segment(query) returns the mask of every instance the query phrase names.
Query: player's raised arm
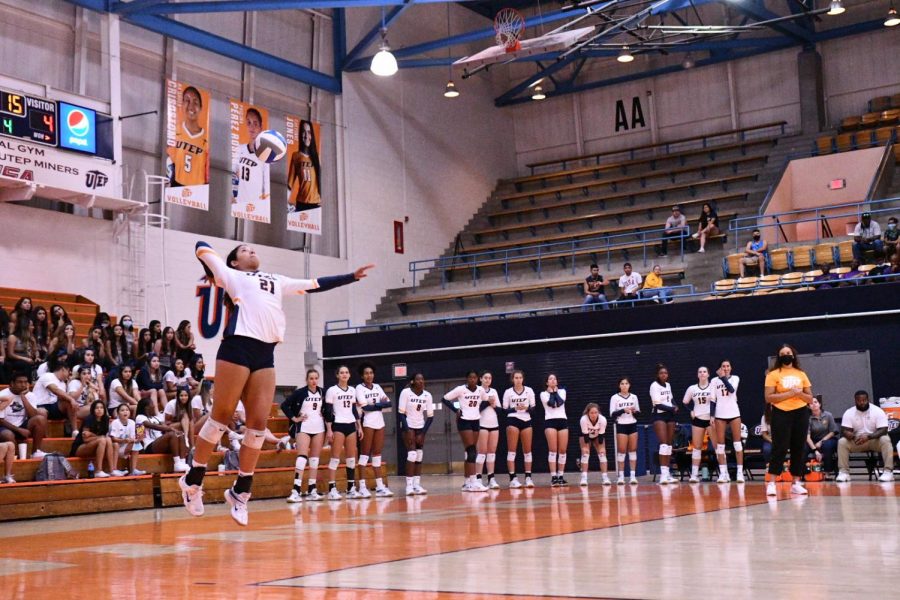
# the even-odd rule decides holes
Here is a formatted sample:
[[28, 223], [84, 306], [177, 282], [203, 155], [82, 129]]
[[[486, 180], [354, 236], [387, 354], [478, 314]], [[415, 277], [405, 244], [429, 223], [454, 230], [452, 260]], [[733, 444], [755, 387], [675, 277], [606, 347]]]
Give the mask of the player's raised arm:
[[367, 276], [366, 272], [375, 266], [371, 264], [358, 268], [354, 272], [342, 275], [320, 277], [315, 279], [294, 279], [286, 277], [281, 277], [282, 286], [285, 293], [301, 293], [303, 292], [314, 293], [326, 291], [345, 285], [351, 284], [358, 280]]
[[197, 241], [195, 248], [195, 255], [201, 263], [207, 276], [213, 279], [218, 286], [228, 290], [232, 282], [232, 274], [225, 262], [213, 249], [209, 244], [203, 241]]

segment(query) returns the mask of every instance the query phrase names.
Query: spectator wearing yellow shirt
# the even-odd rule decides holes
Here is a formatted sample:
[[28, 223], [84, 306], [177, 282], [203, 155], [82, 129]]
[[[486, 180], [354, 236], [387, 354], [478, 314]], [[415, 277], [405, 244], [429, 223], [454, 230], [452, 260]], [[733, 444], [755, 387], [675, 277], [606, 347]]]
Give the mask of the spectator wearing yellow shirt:
[[805, 373], [801, 370], [796, 350], [788, 344], [782, 344], [777, 353], [775, 364], [767, 373], [764, 386], [766, 402], [772, 405], [772, 416], [770, 425], [772, 441], [772, 452], [768, 471], [772, 478], [767, 487], [767, 496], [777, 496], [775, 479], [783, 473], [783, 464], [788, 450], [790, 450], [790, 472], [793, 478], [791, 494], [808, 494], [799, 479], [804, 475], [806, 453], [805, 444], [809, 426], [810, 406], [813, 400], [810, 381]]
[[646, 277], [643, 283], [643, 287], [640, 292], [640, 297], [645, 299], [654, 298], [659, 302], [667, 304], [673, 302], [671, 289], [663, 286], [661, 271], [660, 265], [654, 265], [653, 269]]

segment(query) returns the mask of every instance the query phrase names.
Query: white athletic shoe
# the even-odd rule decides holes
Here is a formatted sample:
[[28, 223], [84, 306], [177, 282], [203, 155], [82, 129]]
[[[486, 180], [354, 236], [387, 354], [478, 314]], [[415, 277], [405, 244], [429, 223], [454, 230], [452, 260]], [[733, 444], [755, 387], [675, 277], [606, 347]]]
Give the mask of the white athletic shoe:
[[306, 497], [306, 501], [323, 501], [326, 496], [322, 494], [319, 494], [316, 488], [312, 488], [308, 493]]
[[112, 475], [101, 470], [102, 471], [96, 471], [94, 475], [95, 478], [108, 478]]
[[420, 485], [416, 484], [415, 486], [414, 484], [414, 493], [417, 495], [426, 495], [428, 492], [425, 488]]
[[485, 492], [489, 491], [489, 488], [483, 485], [481, 481], [476, 481], [471, 487], [470, 491], [475, 492]]
[[185, 473], [189, 471], [190, 467], [185, 460], [179, 457], [174, 457], [173, 461], [174, 465], [173, 472], [181, 472]]
[[616, 484], [619, 485], [623, 485], [626, 483], [625, 478], [624, 476], [619, 476], [616, 481]]
[[666, 485], [670, 482], [668, 476], [660, 475], [658, 482], [658, 484], [662, 485]]
[[849, 482], [851, 481], [851, 477], [849, 473], [850, 472], [842, 471], [836, 476], [835, 481], [838, 482]]
[[4, 483], [11, 484], [16, 483], [16, 481], [12, 475], [11, 475], [3, 477], [3, 481]]
[[375, 496], [383, 498], [387, 497], [391, 497], [395, 494], [387, 487], [382, 487], [375, 490]]
[[358, 491], [359, 497], [365, 499], [371, 498], [372, 496], [371, 492], [368, 490], [366, 486], [362, 486]]
[[183, 476], [178, 479], [178, 485], [182, 492], [183, 502], [186, 509], [192, 516], [198, 517], [204, 515], [204, 506], [202, 501], [203, 491], [201, 486], [189, 485], [186, 482], [186, 476]]
[[736, 475], [736, 482], [739, 483], [745, 483], [745, 480], [744, 476], [743, 471], [739, 469]]
[[676, 485], [680, 484], [680, 480], [679, 479], [674, 477], [670, 474], [667, 479], [668, 479], [668, 483], [671, 485]]
[[465, 481], [461, 488], [460, 487], [461, 492], [469, 492], [473, 491], [469, 481]]
[[802, 484], [799, 480], [796, 480], [792, 483], [790, 492], [793, 494], [802, 495], [807, 495], [808, 491]]
[[722, 484], [730, 483], [730, 478], [728, 474], [726, 473], [720, 473], [720, 474], [716, 482]]
[[347, 499], [361, 499], [363, 496], [357, 490], [355, 486], [348, 491], [346, 495]]
[[689, 479], [689, 483], [699, 483], [700, 481], [699, 477], [694, 475], [691, 475]]
[[607, 486], [612, 485], [612, 483], [608, 475], [606, 474], [602, 474], [602, 485]]
[[412, 496], [416, 495], [416, 492], [414, 486], [406, 486], [406, 496]]
[[495, 478], [491, 478], [489, 481], [489, 486], [488, 484], [489, 489], [500, 489], [500, 487]]
[[894, 480], [894, 476], [892, 471], [888, 471], [886, 469], [878, 479], [881, 482], [893, 482]]
[[536, 486], [535, 485], [531, 477], [526, 477], [525, 480], [524, 487], [529, 488], [533, 488]]
[[292, 489], [290, 494], [286, 500], [289, 503], [300, 503], [304, 500], [299, 492], [295, 489]]
[[514, 479], [512, 479], [509, 483], [509, 489], [518, 489], [522, 487], [522, 483], [516, 478]]
[[632, 485], [638, 485], [639, 483], [637, 478], [635, 477], [637, 476], [632, 475], [630, 478], [629, 483]]
[[584, 487], [588, 486], [588, 479], [587, 474], [582, 474], [579, 485]]
[[43, 459], [46, 455], [43, 451], [39, 450], [35, 450], [32, 455], [32, 459]]
[[147, 474], [147, 472], [142, 470], [136, 469], [135, 469], [130, 472], [131, 477], [132, 476], [143, 476]]
[[247, 504], [251, 496], [250, 492], [242, 493], [235, 493], [231, 487], [225, 491], [224, 496], [225, 500], [230, 507], [230, 513], [232, 517], [239, 525], [244, 526], [248, 525], [248, 517]]
[[775, 481], [771, 481], [767, 484], [766, 489], [766, 495], [769, 496], [777, 496], [777, 489]]
[[336, 487], [330, 490], [327, 495], [326, 498], [331, 501], [338, 501], [342, 500], [342, 496]]
[[128, 471], [121, 470], [117, 469], [116, 469], [111, 472], [111, 476], [114, 477], [123, 477], [127, 475], [128, 475]]

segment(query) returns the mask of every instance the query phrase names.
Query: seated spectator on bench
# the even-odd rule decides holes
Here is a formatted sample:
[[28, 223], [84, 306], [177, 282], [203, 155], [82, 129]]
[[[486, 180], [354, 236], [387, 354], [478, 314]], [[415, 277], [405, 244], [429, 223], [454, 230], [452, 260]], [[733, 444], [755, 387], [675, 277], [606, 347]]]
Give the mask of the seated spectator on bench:
[[884, 464], [884, 470], [878, 481], [889, 482], [894, 481], [893, 470], [893, 450], [888, 433], [888, 419], [886, 414], [881, 408], [870, 403], [868, 391], [860, 390], [854, 394], [855, 406], [847, 410], [842, 417], [841, 430], [842, 436], [838, 443], [838, 453], [839, 473], [835, 481], [842, 482], [850, 482], [849, 461], [851, 452], [881, 452]]
[[746, 266], [758, 266], [760, 276], [764, 276], [766, 267], [766, 258], [768, 247], [767, 242], [761, 238], [761, 233], [759, 229], [755, 229], [752, 233], [752, 239], [745, 245], [744, 255], [741, 259], [740, 264], [740, 277], [746, 277]]
[[194, 422], [191, 401], [190, 389], [186, 386], [177, 388], [175, 397], [166, 404], [164, 411], [165, 424], [186, 435], [188, 440], [192, 440], [194, 436]]
[[654, 265], [653, 269], [647, 276], [643, 283], [643, 287], [639, 293], [639, 297], [645, 299], [656, 299], [656, 301], [667, 304], [673, 302], [671, 289], [663, 286], [661, 273], [661, 269], [659, 265]]
[[667, 256], [668, 246], [669, 239], [680, 239], [690, 234], [690, 230], [687, 224], [686, 217], [680, 212], [680, 207], [676, 205], [672, 207], [672, 214], [666, 221], [661, 243], [657, 251], [657, 255], [662, 256]]
[[821, 266], [822, 274], [814, 278], [813, 282], [818, 284], [815, 289], [830, 289], [836, 286], [831, 283], [836, 281], [840, 278], [829, 270], [832, 268], [827, 264]]
[[807, 438], [808, 454], [814, 455], [816, 461], [821, 462], [826, 473], [833, 474], [835, 466], [835, 454], [837, 447], [839, 430], [832, 414], [824, 410], [822, 405], [821, 396], [815, 396], [810, 405], [811, 413]]
[[[88, 350], [92, 350], [93, 356], [91, 364], [95, 364], [99, 367], [101, 364], [105, 364], [107, 360], [106, 349], [106, 335], [103, 328], [96, 326], [91, 329], [88, 338], [83, 339], [83, 350], [85, 357]], [[83, 357], [81, 362], [87, 362]]]
[[45, 454], [42, 449], [43, 441], [47, 432], [48, 424], [46, 415], [39, 413], [35, 405], [34, 394], [29, 391], [30, 379], [28, 373], [15, 373], [8, 388], [0, 392], [0, 441], [5, 442], [22, 443], [33, 439], [33, 459], [41, 459]]
[[187, 472], [190, 468], [186, 461], [188, 452], [187, 439], [183, 434], [172, 427], [163, 423], [158, 415], [150, 413], [155, 408], [150, 398], [144, 398], [139, 401], [137, 411], [138, 415], [135, 420], [136, 426], [136, 437], [141, 443], [143, 447], [141, 454], [172, 454], [174, 464], [174, 472]]
[[78, 434], [73, 442], [70, 455], [93, 460], [95, 467], [94, 477], [99, 478], [118, 477], [128, 474], [115, 468], [118, 456], [118, 447], [109, 436], [109, 420], [104, 402], [97, 400], [90, 406], [90, 413], [85, 419]]
[[192, 395], [199, 390], [199, 384], [192, 376], [190, 369], [186, 368], [184, 360], [180, 358], [176, 358], [173, 364], [173, 368], [164, 375], [163, 380], [166, 386], [166, 394], [167, 398], [171, 399], [175, 398], [176, 393], [176, 389], [183, 387], [189, 387]]
[[[88, 416], [90, 412], [90, 406], [97, 400], [101, 400], [98, 388], [96, 384], [92, 382], [90, 372], [85, 369], [80, 371], [78, 376], [73, 378], [68, 382], [67, 393], [76, 400], [77, 410], [77, 419], [82, 420]], [[77, 434], [77, 427], [72, 430]]]
[[118, 445], [118, 457], [122, 457], [128, 461], [130, 476], [137, 476], [145, 475], [147, 472], [137, 469], [137, 459], [140, 451], [135, 447], [139, 445], [136, 438], [136, 426], [135, 421], [130, 418], [131, 414], [130, 408], [128, 404], [120, 404], [116, 410], [116, 418], [110, 422], [109, 437], [114, 443]]
[[607, 299], [604, 293], [604, 281], [603, 276], [599, 274], [599, 266], [596, 264], [591, 264], [590, 269], [590, 274], [585, 280], [584, 287], [585, 297], [583, 303], [583, 311], [587, 311], [589, 305], [596, 304], [600, 304], [604, 310], [609, 308]]
[[860, 281], [852, 282], [849, 280], [856, 280], [864, 278], [867, 274], [860, 270], [861, 264], [859, 260], [855, 259], [850, 263], [848, 272], [841, 275], [840, 278], [843, 283], [840, 285], [844, 286], [859, 285]]
[[145, 328], [140, 330], [136, 338], [135, 353], [135, 365], [137, 369], [143, 368], [146, 364], [148, 359], [148, 355], [153, 352], [154, 343], [150, 329]]
[[85, 348], [81, 364], [76, 365], [72, 371], [72, 375], [76, 377], [81, 369], [86, 369], [90, 371], [91, 375], [91, 381], [97, 386], [100, 393], [100, 399], [106, 402], [106, 393], [103, 369], [97, 361], [97, 354], [93, 348]]
[[57, 351], [62, 350], [68, 355], [74, 356], [76, 349], [76, 332], [73, 324], [69, 323], [64, 323], [59, 329], [56, 334], [50, 342], [48, 349], [48, 357], [57, 353]]
[[11, 372], [26, 371], [32, 374], [39, 364], [39, 348], [34, 335], [34, 323], [29, 316], [22, 315], [17, 320], [14, 328], [8, 336], [6, 344], [6, 366]]
[[0, 442], [0, 456], [4, 463], [4, 475], [0, 481], [3, 483], [14, 483], [16, 482], [13, 476], [13, 467], [16, 456], [16, 444], [13, 442]]
[[34, 386], [33, 393], [35, 407], [50, 420], [60, 420], [65, 419], [73, 432], [77, 431], [77, 400], [67, 393], [67, 383], [70, 371], [66, 363], [50, 364], [52, 371], [40, 376]]
[[134, 377], [134, 371], [131, 365], [126, 365], [121, 368], [118, 378], [114, 380], [110, 386], [110, 391], [108, 407], [110, 414], [115, 414], [114, 411], [122, 404], [126, 404], [130, 407], [131, 414], [136, 414], [138, 401], [140, 397], [139, 387]]
[[633, 271], [631, 263], [625, 263], [623, 267], [624, 273], [618, 280], [619, 292], [619, 301], [628, 300], [637, 300], [639, 297], [639, 293], [642, 283], [642, 276], [637, 272]]
[[149, 414], [154, 415], [158, 414], [163, 411], [167, 400], [165, 390], [165, 385], [163, 381], [164, 374], [160, 365], [158, 356], [151, 352], [148, 356], [147, 362], [138, 375], [137, 381], [139, 386], [140, 394], [141, 398], [146, 398], [151, 400], [152, 407]]
[[895, 216], [888, 219], [887, 228], [883, 234], [885, 255], [890, 257], [898, 252], [898, 242], [900, 242], [900, 227], [898, 227], [898, 220]]
[[719, 220], [716, 212], [709, 203], [704, 203], [702, 207], [701, 214], [699, 220], [698, 231], [693, 236], [694, 239], [699, 239], [700, 246], [699, 250], [700, 254], [705, 252], [705, 245], [707, 237], [719, 235]]
[[864, 212], [861, 217], [861, 221], [856, 226], [853, 234], [854, 238], [853, 251], [854, 258], [861, 263], [864, 261], [864, 254], [868, 251], [874, 251], [877, 256], [882, 256], [884, 249], [884, 245], [881, 239], [882, 233], [881, 229], [878, 223], [872, 220], [870, 212]]

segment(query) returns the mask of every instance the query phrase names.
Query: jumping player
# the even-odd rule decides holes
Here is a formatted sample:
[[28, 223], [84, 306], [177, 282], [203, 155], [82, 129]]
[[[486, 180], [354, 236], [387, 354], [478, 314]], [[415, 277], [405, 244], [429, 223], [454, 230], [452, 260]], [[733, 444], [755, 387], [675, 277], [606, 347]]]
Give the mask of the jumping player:
[[533, 389], [524, 385], [524, 372], [520, 370], [514, 370], [511, 377], [513, 386], [504, 391], [502, 406], [507, 413], [507, 462], [509, 477], [509, 486], [512, 490], [523, 486], [517, 479], [515, 460], [517, 449], [521, 438], [525, 475], [525, 487], [533, 489], [534, 485], [531, 475], [532, 459], [532, 442], [533, 438], [532, 413], [536, 405]]
[[743, 466], [743, 447], [741, 433], [741, 420], [737, 394], [740, 378], [736, 375], [732, 375], [732, 366], [729, 360], [723, 360], [717, 372], [717, 377], [712, 382], [715, 389], [713, 400], [715, 407], [713, 414], [714, 422], [713, 432], [715, 436], [716, 450], [720, 473], [716, 483], [730, 483], [730, 477], [728, 473], [725, 451], [726, 433], [730, 427], [736, 461], [736, 483], [744, 483]]
[[650, 385], [650, 396], [653, 409], [652, 414], [654, 431], [659, 441], [660, 484], [675, 484], [679, 481], [671, 476], [669, 467], [672, 453], [672, 444], [674, 436], [675, 422], [674, 414], [677, 409], [674, 405], [671, 386], [668, 382], [668, 370], [663, 364], [656, 364], [656, 380]]
[[595, 403], [590, 403], [586, 406], [580, 421], [581, 436], [580, 440], [581, 452], [581, 477], [580, 486], [588, 486], [588, 476], [590, 452], [592, 446], [597, 454], [601, 469], [603, 485], [612, 485], [608, 475], [608, 464], [603, 436], [606, 430], [607, 420], [600, 412], [599, 406]]
[[565, 407], [566, 395], [566, 390], [558, 386], [558, 379], [554, 373], [549, 373], [546, 380], [546, 390], [539, 395], [544, 408], [545, 418], [544, 425], [548, 448], [548, 462], [551, 475], [551, 487], [567, 486], [568, 484], [564, 477], [567, 456], [566, 451], [568, 443], [568, 424]]
[[365, 471], [371, 456], [371, 463], [375, 478], [376, 485], [375, 496], [380, 497], [390, 497], [394, 495], [384, 483], [384, 475], [381, 455], [384, 447], [385, 423], [382, 410], [390, 407], [391, 403], [380, 385], [374, 383], [374, 366], [365, 364], [359, 367], [359, 372], [362, 382], [356, 386], [357, 403], [363, 409], [363, 434], [359, 459], [359, 485], [358, 490], [362, 498], [372, 497], [366, 485]]
[[191, 515], [203, 515], [202, 485], [209, 457], [226, 431], [239, 399], [243, 397], [246, 410], [246, 430], [240, 450], [239, 472], [235, 485], [224, 493], [231, 515], [238, 524], [246, 525], [248, 520], [247, 509], [254, 472], [265, 436], [266, 425], [275, 388], [274, 348], [283, 338], [286, 325], [282, 304], [283, 295], [310, 291], [320, 292], [353, 282], [364, 277], [372, 265], [364, 266], [349, 274], [308, 280], [300, 280], [259, 271], [260, 261], [253, 248], [242, 244], [233, 249], [224, 262], [205, 241], [196, 244], [196, 255], [203, 265], [208, 277], [226, 291], [226, 302], [231, 309], [223, 340], [218, 350], [216, 366], [216, 398], [210, 415], [197, 435], [191, 469], [179, 482], [185, 506]]
[[689, 483], [696, 483], [700, 482], [699, 473], [705, 434], [710, 430], [710, 405], [713, 398], [714, 390], [710, 385], [708, 367], [700, 366], [697, 373], [698, 383], [690, 386], [686, 391], [683, 398], [683, 404], [690, 406], [691, 412], [692, 436], [692, 468]]
[[465, 471], [466, 481], [462, 488], [463, 492], [484, 492], [489, 490], [477, 480], [475, 475], [477, 454], [476, 447], [480, 426], [480, 411], [488, 404], [484, 390], [478, 384], [479, 377], [477, 371], [468, 371], [466, 378], [466, 384], [458, 386], [444, 395], [444, 405], [457, 414], [457, 428], [465, 450]]
[[617, 471], [618, 471], [617, 485], [625, 485], [625, 475], [624, 466], [627, 452], [631, 474], [629, 483], [635, 485], [639, 483], [636, 477], [638, 433], [635, 413], [640, 412], [638, 397], [630, 392], [630, 381], [627, 377], [623, 377], [618, 382], [619, 391], [610, 398], [610, 420], [615, 422]]
[[406, 473], [406, 496], [427, 494], [427, 490], [421, 486], [421, 473], [425, 436], [433, 420], [434, 406], [431, 394], [425, 390], [425, 381], [423, 373], [416, 373], [410, 381], [409, 386], [401, 391], [398, 403], [398, 410], [404, 443], [407, 450]]
[[[290, 422], [289, 434], [295, 441], [297, 452], [293, 490], [287, 500], [290, 504], [305, 500], [320, 501], [325, 497], [319, 494], [316, 488], [317, 470], [326, 430], [323, 414], [323, 403], [322, 388], [318, 386], [319, 374], [316, 369], [309, 369], [306, 374], [306, 386], [296, 389], [281, 405], [281, 409]], [[310, 471], [306, 493], [302, 492], [302, 478], [308, 462]]]
[[341, 364], [335, 372], [337, 383], [326, 391], [324, 410], [327, 432], [326, 439], [331, 447], [331, 455], [328, 467], [329, 471], [329, 485], [328, 500], [341, 500], [341, 496], [336, 488], [335, 479], [342, 451], [344, 456], [347, 480], [347, 499], [361, 498], [355, 483], [358, 442], [363, 433], [359, 415], [357, 398], [355, 389], [349, 387], [350, 372], [347, 366]]
[[480, 483], [482, 475], [482, 470], [486, 463], [489, 489], [499, 489], [499, 485], [495, 480], [495, 473], [496, 451], [499, 439], [499, 429], [498, 410], [501, 404], [497, 391], [491, 387], [492, 379], [492, 374], [486, 371], [481, 376], [481, 386], [484, 391], [487, 404], [481, 411], [476, 460], [476, 478]]

